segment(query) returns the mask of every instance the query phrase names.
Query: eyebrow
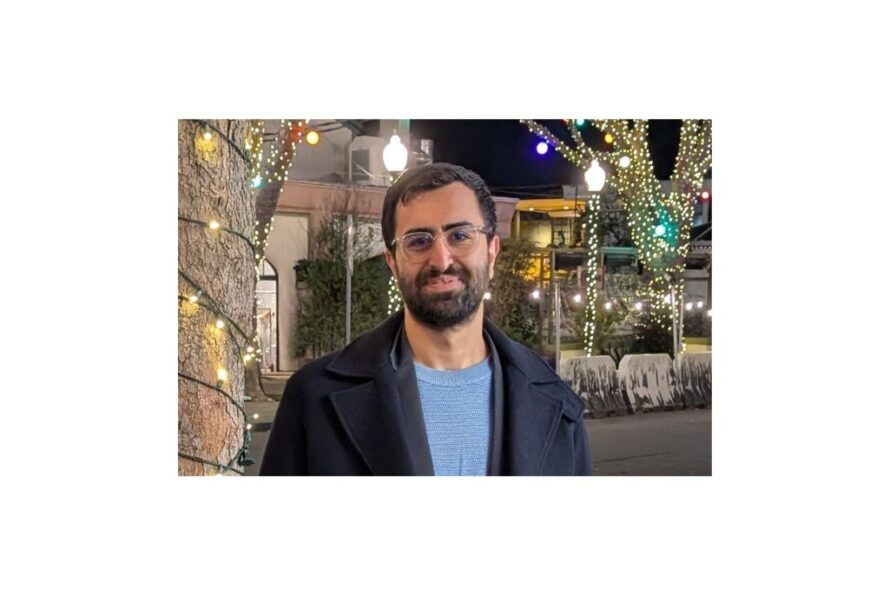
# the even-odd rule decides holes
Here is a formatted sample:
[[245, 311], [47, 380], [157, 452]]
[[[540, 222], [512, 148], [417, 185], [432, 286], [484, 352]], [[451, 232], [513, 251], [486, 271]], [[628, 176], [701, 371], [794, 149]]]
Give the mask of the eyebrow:
[[[466, 221], [459, 221], [446, 224], [441, 227], [442, 231], [447, 231], [456, 227], [467, 226], [472, 226], [476, 224]], [[428, 227], [416, 227], [408, 230], [404, 233], [426, 232], [431, 234], [435, 234], [436, 230], [432, 228]]]

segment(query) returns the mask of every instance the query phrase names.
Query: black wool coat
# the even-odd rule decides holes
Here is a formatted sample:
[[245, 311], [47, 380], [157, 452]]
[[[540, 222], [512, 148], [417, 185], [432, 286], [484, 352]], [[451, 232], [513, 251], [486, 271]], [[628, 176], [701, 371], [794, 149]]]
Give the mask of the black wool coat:
[[[391, 348], [402, 326], [404, 314], [400, 311], [341, 350], [313, 361], [296, 372], [287, 383], [275, 417], [260, 469], [260, 475], [423, 475], [423, 456], [410, 446], [419, 429], [407, 425], [421, 423], [422, 419], [406, 422], [396, 374], [389, 356]], [[537, 354], [509, 338], [486, 318], [484, 326], [496, 349], [503, 375], [503, 418], [500, 471], [502, 475], [591, 475], [592, 465], [582, 415], [583, 403]]]

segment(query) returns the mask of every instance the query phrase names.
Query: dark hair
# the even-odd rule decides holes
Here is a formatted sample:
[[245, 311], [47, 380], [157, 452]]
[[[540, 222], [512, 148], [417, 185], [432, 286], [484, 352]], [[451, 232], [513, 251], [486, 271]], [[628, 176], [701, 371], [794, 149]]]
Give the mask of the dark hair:
[[394, 251], [393, 243], [395, 231], [395, 214], [398, 203], [406, 204], [418, 194], [459, 182], [463, 184], [475, 193], [479, 207], [489, 231], [486, 235], [489, 241], [493, 238], [497, 223], [495, 205], [488, 187], [478, 174], [463, 167], [447, 163], [435, 163], [407, 169], [387, 191], [384, 200], [381, 219], [382, 235], [388, 250]]

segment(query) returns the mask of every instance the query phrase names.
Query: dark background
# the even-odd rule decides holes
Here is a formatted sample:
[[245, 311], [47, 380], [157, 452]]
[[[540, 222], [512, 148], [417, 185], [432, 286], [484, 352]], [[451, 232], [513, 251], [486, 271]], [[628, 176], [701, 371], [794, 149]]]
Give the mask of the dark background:
[[[583, 172], [552, 148], [543, 157], [534, 150], [540, 139], [518, 120], [412, 120], [410, 124], [411, 139], [433, 139], [433, 161], [458, 164], [473, 170], [483, 178], [494, 193], [504, 196], [562, 196], [562, 185], [583, 184]], [[649, 120], [649, 145], [657, 178], [664, 180], [670, 177], [678, 149], [681, 120]], [[602, 140], [602, 135], [588, 120], [581, 128], [582, 136], [587, 144], [597, 149], [607, 149], [608, 145]], [[570, 146], [575, 146], [562, 120], [537, 120]], [[379, 135], [379, 121], [369, 121], [364, 134]]]

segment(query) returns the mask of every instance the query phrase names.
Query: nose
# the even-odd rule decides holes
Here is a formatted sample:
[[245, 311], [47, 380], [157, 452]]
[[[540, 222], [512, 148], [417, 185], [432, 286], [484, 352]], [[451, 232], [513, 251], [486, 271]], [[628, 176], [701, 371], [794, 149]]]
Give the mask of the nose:
[[453, 258], [445, 240], [444, 234], [440, 234], [434, 241], [429, 257], [429, 264], [441, 271], [444, 271], [453, 262]]

